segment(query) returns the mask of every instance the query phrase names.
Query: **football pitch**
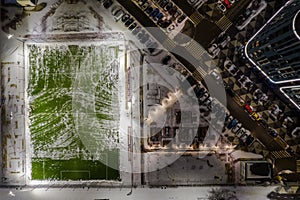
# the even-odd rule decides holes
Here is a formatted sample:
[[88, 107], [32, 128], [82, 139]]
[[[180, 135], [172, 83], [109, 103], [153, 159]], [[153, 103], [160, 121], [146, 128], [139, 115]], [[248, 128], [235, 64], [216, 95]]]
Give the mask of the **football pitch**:
[[120, 55], [124, 51], [121, 43], [104, 41], [90, 44], [63, 43], [47, 44], [48, 43], [26, 44], [28, 61], [28, 85], [27, 89], [29, 109], [29, 127], [31, 139], [32, 158], [31, 175], [33, 180], [44, 180], [48, 179], [65, 180], [116, 180], [120, 178], [119, 169], [119, 153], [118, 149], [119, 131], [119, 119], [118, 72], [120, 65]]

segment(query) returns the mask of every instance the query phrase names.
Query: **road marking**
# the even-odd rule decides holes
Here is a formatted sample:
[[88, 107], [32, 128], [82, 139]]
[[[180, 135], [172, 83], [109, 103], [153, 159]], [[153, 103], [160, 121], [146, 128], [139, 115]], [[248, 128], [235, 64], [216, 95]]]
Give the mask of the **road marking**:
[[187, 51], [195, 58], [197, 59], [201, 58], [204, 53], [206, 52], [202, 47], [201, 45], [200, 47], [200, 44], [193, 40], [186, 46]]
[[176, 45], [174, 41], [172, 41], [169, 37], [161, 44], [169, 51], [170, 51], [176, 47]]
[[225, 31], [232, 25], [234, 24], [224, 15], [223, 17], [219, 19], [220, 20], [216, 22], [216, 25], [223, 31]]
[[190, 18], [195, 25], [198, 25], [203, 19], [203, 17], [196, 11], [193, 13], [192, 14], [190, 17]]
[[207, 75], [201, 67], [199, 67], [201, 66], [197, 67], [195, 71], [194, 70], [192, 74], [195, 79], [200, 82], [200, 80], [201, 82], [206, 75]]

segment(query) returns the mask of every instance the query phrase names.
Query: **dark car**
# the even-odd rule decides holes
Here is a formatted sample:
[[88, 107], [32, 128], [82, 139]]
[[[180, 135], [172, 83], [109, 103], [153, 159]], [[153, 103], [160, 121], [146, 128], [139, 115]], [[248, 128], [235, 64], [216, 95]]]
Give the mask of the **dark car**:
[[268, 131], [268, 132], [271, 136], [275, 138], [276, 136], [277, 138], [278, 134], [276, 130], [272, 128], [271, 127]]
[[150, 15], [153, 19], [158, 13], [159, 15], [160, 11], [158, 8], [155, 8], [150, 14]]
[[180, 10], [176, 9], [176, 11], [172, 14], [174, 15], [172, 15], [174, 19], [175, 19], [181, 15], [182, 13]]
[[156, 21], [161, 20], [164, 16], [162, 13], [158, 13], [153, 19]]
[[124, 24], [130, 17], [131, 16], [127, 13], [123, 15], [121, 19], [121, 20]]
[[248, 146], [252, 144], [254, 140], [254, 137], [250, 135], [246, 138], [245, 144], [248, 145]]
[[226, 87], [226, 91], [231, 97], [235, 97], [235, 93], [233, 89], [229, 87]]
[[154, 7], [150, 6], [146, 8], [145, 11], [146, 14], [150, 14], [153, 10], [153, 8]]
[[165, 56], [162, 60], [162, 64], [166, 65], [170, 62], [171, 58], [171, 57], [172, 56], [169, 55]]
[[172, 7], [173, 9], [173, 3], [171, 2], [169, 2], [164, 8], [165, 11], [169, 11]]
[[169, 2], [169, 0], [160, 0], [159, 3], [158, 3], [161, 8], [164, 8]]
[[144, 4], [148, 1], [146, 0], [139, 0], [138, 3], [138, 5], [142, 6]]
[[133, 20], [135, 19], [132, 18], [128, 19], [125, 23], [126, 28], [127, 27], [132, 23], [135, 21]]
[[137, 25], [136, 21], [135, 23], [134, 21], [128, 28], [129, 30], [133, 30]]
[[169, 25], [173, 22], [170, 20], [159, 20], [158, 23], [159, 26], [163, 28], [167, 28], [169, 26], [171, 26]]
[[112, 6], [113, 2], [112, 0], [105, 0], [103, 3], [104, 8], [108, 9], [108, 8]]
[[171, 8], [168, 12], [168, 13], [174, 17], [175, 13], [177, 13], [177, 8], [175, 6]]

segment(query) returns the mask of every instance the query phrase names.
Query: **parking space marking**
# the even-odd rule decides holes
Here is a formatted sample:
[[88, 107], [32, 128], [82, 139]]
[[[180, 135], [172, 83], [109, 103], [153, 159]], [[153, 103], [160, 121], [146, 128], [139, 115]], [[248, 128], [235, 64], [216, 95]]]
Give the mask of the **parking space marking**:
[[220, 20], [216, 22], [216, 25], [223, 31], [229, 30], [227, 29], [232, 25], [234, 24], [224, 15], [223, 17], [219, 19]]

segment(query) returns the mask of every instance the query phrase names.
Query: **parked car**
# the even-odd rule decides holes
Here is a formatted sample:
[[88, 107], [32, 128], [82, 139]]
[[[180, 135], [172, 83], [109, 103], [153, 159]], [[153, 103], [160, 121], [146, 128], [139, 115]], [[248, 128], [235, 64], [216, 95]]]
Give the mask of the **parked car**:
[[183, 13], [181, 11], [177, 9], [175, 13], [172, 15], [174, 19], [175, 19], [181, 15]]
[[125, 26], [128, 27], [130, 27], [128, 26], [134, 22], [134, 19], [133, 18], [129, 18], [125, 23]]
[[150, 13], [155, 9], [151, 6], [149, 6], [143, 11], [147, 14], [150, 15]]
[[161, 8], [164, 8], [169, 2], [169, 0], [160, 0], [158, 3]]
[[249, 135], [246, 139], [245, 143], [248, 147], [249, 146], [254, 142], [255, 138], [253, 136]]
[[223, 3], [219, 0], [217, 3], [217, 6], [223, 13], [226, 12], [227, 9], [226, 8]]
[[171, 60], [171, 56], [169, 55], [165, 56], [162, 60], [162, 64], [166, 65], [169, 64], [170, 60]]
[[179, 23], [183, 22], [186, 18], [187, 16], [184, 14], [182, 14], [179, 18], [178, 16], [177, 22]]
[[238, 138], [242, 138], [240, 137], [243, 136], [246, 132], [245, 128], [241, 128], [237, 131], [236, 130], [236, 135]]
[[123, 15], [121, 19], [121, 20], [124, 24], [130, 17], [131, 16], [127, 13]]
[[173, 4], [174, 3], [171, 2], [167, 3], [167, 5], [163, 8], [165, 11], [169, 11], [172, 7], [173, 9]]
[[112, 0], [105, 0], [103, 3], [104, 8], [107, 9], [112, 6], [113, 2]]
[[130, 30], [132, 30], [137, 27], [137, 23], [135, 22], [134, 22], [127, 28]]
[[216, 43], [213, 43], [208, 49], [208, 53], [213, 57], [211, 58], [215, 58], [218, 54], [219, 56], [220, 50], [220, 49]]
[[150, 3], [146, 1], [145, 3], [141, 5], [141, 9], [144, 10], [150, 6], [151, 4]]
[[268, 128], [269, 126], [267, 122], [264, 118], [261, 118], [261, 120], [259, 120], [259, 122], [264, 128]]
[[277, 131], [273, 128], [269, 128], [268, 131], [268, 132], [271, 136], [275, 138], [275, 137], [279, 136], [278, 135]]
[[247, 104], [246, 104], [242, 107], [244, 107], [244, 111], [245, 109], [250, 115], [253, 111], [253, 110], [252, 106], [251, 106]]
[[229, 87], [225, 87], [226, 92], [232, 97], [235, 97], [235, 93], [233, 89]]
[[237, 133], [237, 131], [243, 126], [241, 125], [243, 124], [239, 123], [237, 124], [232, 128], [232, 132]]
[[233, 128], [235, 126], [237, 126], [235, 125], [239, 122], [238, 121], [237, 119], [232, 119], [229, 123], [227, 127], [229, 129]]
[[170, 20], [166, 20], [168, 19], [164, 20], [158, 20], [157, 24], [161, 27], [163, 28], [167, 28], [169, 26], [171, 26], [169, 25], [173, 22]]

